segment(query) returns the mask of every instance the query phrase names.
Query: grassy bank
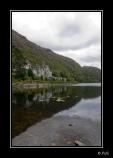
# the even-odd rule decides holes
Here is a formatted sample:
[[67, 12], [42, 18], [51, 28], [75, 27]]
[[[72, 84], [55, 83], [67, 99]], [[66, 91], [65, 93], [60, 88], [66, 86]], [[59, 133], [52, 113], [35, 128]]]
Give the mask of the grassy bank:
[[15, 86], [21, 84], [46, 84], [44, 83], [53, 84], [59, 84], [62, 83], [60, 84], [64, 83], [62, 84], [67, 83], [79, 83], [76, 81], [50, 81], [46, 80], [48, 81], [41, 80], [43, 81], [39, 80], [12, 80], [12, 86]]

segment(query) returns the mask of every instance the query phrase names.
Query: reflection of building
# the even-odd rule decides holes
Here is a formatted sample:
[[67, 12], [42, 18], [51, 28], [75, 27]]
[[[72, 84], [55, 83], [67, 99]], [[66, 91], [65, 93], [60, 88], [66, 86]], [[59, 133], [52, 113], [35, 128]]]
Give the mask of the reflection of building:
[[49, 101], [52, 96], [52, 92], [50, 91], [47, 92], [42, 94], [42, 93], [37, 94], [33, 97], [33, 101], [40, 101], [38, 102], [44, 101], [48, 103], [49, 103]]
[[29, 101], [27, 98], [26, 103], [26, 107], [28, 107], [32, 106], [32, 101]]
[[63, 87], [59, 87], [55, 89], [54, 88], [54, 93], [61, 93], [63, 91]]

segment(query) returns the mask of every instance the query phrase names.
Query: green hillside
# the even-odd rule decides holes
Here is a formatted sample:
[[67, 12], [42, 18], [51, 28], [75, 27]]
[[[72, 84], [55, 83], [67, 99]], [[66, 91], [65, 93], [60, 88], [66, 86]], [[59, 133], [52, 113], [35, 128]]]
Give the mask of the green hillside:
[[[28, 77], [27, 76], [33, 76], [32, 68], [28, 74], [28, 70], [27, 72], [24, 67], [27, 63], [27, 62], [31, 64], [32, 67], [38, 65], [48, 65], [50, 69], [52, 72], [52, 76], [55, 77], [61, 77], [71, 81], [71, 80], [81, 82], [100, 82], [100, 79], [101, 73], [100, 69], [92, 67], [82, 67], [75, 61], [71, 59], [55, 53], [51, 50], [49, 49], [43, 48], [33, 43], [26, 39], [26, 38], [15, 31], [12, 31], [12, 76], [17, 79], [20, 78], [24, 80]], [[35, 76], [34, 78], [32, 77], [32, 79], [35, 79]]]
[[93, 82], [91, 81], [95, 82], [99, 82], [100, 81], [101, 83], [101, 76], [100, 69], [99, 69], [95, 67], [85, 66], [82, 68], [82, 72], [84, 77], [83, 81], [84, 79], [84, 82]]

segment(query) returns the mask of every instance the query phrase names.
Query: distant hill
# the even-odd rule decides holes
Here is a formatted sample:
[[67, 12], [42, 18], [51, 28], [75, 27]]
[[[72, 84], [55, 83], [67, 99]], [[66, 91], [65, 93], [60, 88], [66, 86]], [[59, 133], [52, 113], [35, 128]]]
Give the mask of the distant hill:
[[[34, 73], [33, 67], [47, 65], [52, 73], [52, 76], [57, 78], [61, 77], [62, 78], [66, 78], [66, 80], [70, 80], [70, 81], [74, 80], [80, 82], [100, 82], [101, 80], [101, 73], [100, 69], [93, 67], [81, 67], [80, 64], [73, 60], [67, 57], [62, 56], [55, 53], [51, 50], [46, 48], [41, 47], [26, 39], [27, 38], [23, 36], [16, 32], [17, 31], [12, 30], [12, 72], [13, 78], [24, 78], [26, 73], [26, 77], [27, 75], [31, 73], [33, 76], [33, 71]], [[25, 68], [26, 63], [27, 64], [29, 63], [31, 65], [30, 70], [30, 71], [32, 71], [27, 74]]]
[[93, 82], [91, 81], [96, 82], [101, 82], [101, 73], [100, 69], [96, 68], [98, 67], [85, 66], [83, 67], [82, 68], [82, 72], [84, 77], [83, 81], [84, 79], [84, 82]]

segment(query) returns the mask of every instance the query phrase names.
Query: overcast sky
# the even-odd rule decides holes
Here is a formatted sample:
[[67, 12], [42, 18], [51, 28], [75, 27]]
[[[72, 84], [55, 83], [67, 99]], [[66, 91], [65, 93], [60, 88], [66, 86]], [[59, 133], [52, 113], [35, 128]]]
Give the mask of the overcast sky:
[[29, 40], [41, 46], [52, 49], [53, 51], [57, 53], [71, 58], [78, 62], [82, 66], [86, 65], [91, 66], [95, 66], [101, 68], [101, 13], [99, 12], [12, 12], [12, 28], [16, 31], [25, 36]]

